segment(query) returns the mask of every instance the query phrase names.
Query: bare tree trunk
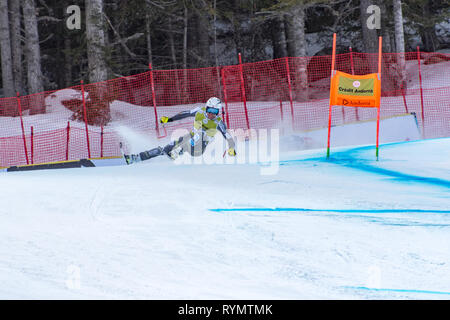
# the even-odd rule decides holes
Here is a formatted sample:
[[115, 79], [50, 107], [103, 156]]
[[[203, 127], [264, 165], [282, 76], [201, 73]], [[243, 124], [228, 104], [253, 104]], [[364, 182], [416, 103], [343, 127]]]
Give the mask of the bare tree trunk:
[[64, 42], [64, 53], [65, 51], [64, 60], [64, 76], [65, 86], [68, 87], [72, 86], [72, 59], [70, 55], [71, 49], [71, 41], [70, 37], [65, 37]]
[[210, 50], [209, 37], [210, 23], [208, 18], [209, 16], [206, 6], [202, 0], [201, 2], [201, 11], [196, 12], [196, 17], [198, 22], [197, 25], [198, 26], [197, 33], [199, 45], [199, 57], [200, 61], [199, 62], [201, 67], [209, 67], [211, 64]]
[[390, 21], [392, 20], [392, 16], [389, 13], [387, 9], [386, 4], [385, 2], [381, 2], [380, 4], [382, 19], [382, 38], [383, 36], [382, 43], [382, 47], [384, 52], [393, 52], [391, 45], [391, 39], [390, 35], [391, 27]]
[[[23, 6], [23, 16], [24, 20], [26, 41], [27, 73], [29, 93], [36, 93], [44, 91], [43, 84], [43, 78], [41, 68], [41, 60], [39, 40], [38, 29], [38, 24], [36, 14], [35, 0], [23, 0], [22, 4]], [[42, 95], [35, 95], [30, 103], [30, 114], [37, 114], [45, 112], [45, 106]]]
[[405, 61], [405, 57], [404, 53], [405, 51], [404, 32], [403, 28], [402, 5], [401, 0], [393, 0], [394, 21], [395, 25], [395, 34], [396, 52], [399, 53], [398, 58], [399, 76], [400, 74], [402, 88], [406, 90], [406, 78]]
[[419, 33], [421, 37], [423, 45], [423, 50], [429, 52], [434, 52], [438, 50], [440, 46], [439, 40], [436, 35], [435, 27], [435, 23], [427, 21], [432, 21], [433, 15], [430, 8], [432, 1], [425, 1], [422, 7], [422, 11], [424, 19], [427, 20], [419, 29]]
[[291, 16], [286, 14], [284, 17], [285, 39], [286, 37], [286, 47], [287, 55], [290, 57], [296, 57], [295, 46], [295, 38], [294, 33], [293, 20]]
[[287, 55], [286, 44], [286, 39], [284, 29], [284, 22], [278, 18], [275, 18], [272, 22], [272, 28], [271, 36], [273, 51], [273, 58], [275, 59], [288, 56]]
[[[239, 10], [235, 10], [232, 14], [230, 18], [233, 30], [233, 41], [235, 45], [236, 51], [235, 60], [237, 64], [238, 62], [238, 56], [240, 52], [243, 61], [246, 61], [245, 56], [243, 40], [242, 19], [240, 13], [239, 15]], [[240, 9], [241, 5], [241, 0], [233, 0], [232, 3], [234, 8]]]
[[[176, 51], [174, 37], [174, 32], [172, 23], [172, 19], [169, 15], [168, 20], [168, 34], [167, 32], [169, 39], [170, 53], [172, 61], [173, 69], [177, 69], [178, 68], [178, 64], [176, 55]], [[175, 79], [175, 91], [177, 91], [173, 93], [173, 97], [181, 97], [182, 93], [180, 90], [180, 84], [178, 72], [177, 70], [174, 71]], [[172, 101], [175, 103], [180, 103], [182, 102], [176, 101], [178, 102]]]
[[370, 29], [367, 23], [369, 18], [371, 14], [367, 13], [367, 10], [369, 6], [373, 5], [374, 0], [360, 0], [360, 16], [362, 28], [362, 33], [365, 52], [370, 53], [376, 53], [377, 51], [378, 38], [377, 37], [377, 29]]
[[214, 38], [214, 62], [216, 70], [217, 83], [217, 87], [219, 90], [220, 94], [220, 98], [223, 99], [222, 91], [221, 73], [221, 69], [219, 66], [218, 60], [217, 43], [217, 0], [213, 0], [213, 11], [214, 15], [213, 18]]
[[183, 99], [182, 99], [184, 104], [185, 103], [190, 100], [190, 98], [188, 92], [187, 66], [187, 62], [188, 40], [188, 22], [189, 18], [188, 13], [188, 9], [185, 3], [184, 4], [184, 11], [183, 28], [184, 26], [183, 35]]
[[103, 9], [103, 0], [86, 0], [86, 25], [87, 49], [89, 72], [89, 81], [92, 83], [107, 80], [107, 68], [105, 58], [105, 41]]
[[296, 57], [306, 57], [306, 49], [305, 26], [305, 10], [304, 5], [300, 4], [294, 7], [292, 12], [293, 18], [292, 24], [294, 28], [293, 33], [295, 40], [294, 48]]
[[389, 30], [386, 28], [384, 28], [383, 31], [383, 38], [382, 42], [383, 52], [393, 52], [393, 50], [391, 46], [391, 38]]
[[305, 25], [306, 14], [305, 13], [305, 4], [296, 4], [291, 10], [291, 25], [289, 28], [293, 39], [289, 39], [293, 48], [293, 52], [295, 57], [302, 57], [298, 60], [297, 69], [298, 79], [296, 79], [297, 85], [297, 98], [303, 101], [308, 99], [307, 65], [306, 50]]
[[105, 46], [106, 40], [104, 28], [104, 23], [105, 19], [103, 11], [103, 0], [85, 0], [86, 8], [86, 27], [87, 49], [89, 76], [90, 83], [102, 82], [94, 86], [90, 86], [88, 90], [89, 98], [89, 102], [87, 105], [87, 123], [93, 125], [106, 125], [110, 120], [110, 103], [114, 98], [112, 94], [108, 95], [108, 89], [106, 81], [108, 77], [108, 70], [106, 62], [106, 57]]
[[21, 24], [20, 0], [10, 0], [10, 8], [11, 16], [10, 14], [11, 26], [11, 46], [12, 50], [13, 70], [15, 90], [23, 94], [25, 93], [25, 90], [23, 80], [23, 65], [22, 56], [23, 52], [22, 47]]
[[172, 19], [169, 15], [168, 20], [168, 30], [167, 34], [169, 42], [170, 50], [170, 54], [172, 62], [173, 67], [171, 68], [176, 69], [177, 67], [177, 61], [175, 47], [174, 39], [172, 21]]
[[10, 31], [9, 27], [8, 6], [8, 2], [5, 0], [0, 0], [0, 36], [1, 58], [2, 79], [4, 94], [4, 96], [8, 97], [16, 95], [15, 94], [12, 59], [11, 50]]
[[149, 12], [150, 10], [147, 5], [146, 10], [146, 39], [147, 49], [148, 63], [152, 65], [152, 69], [153, 67], [153, 61], [152, 50], [151, 35], [150, 18], [150, 14]]
[[183, 21], [184, 25], [183, 36], [183, 69], [187, 69], [187, 60], [188, 40], [188, 9], [186, 5], [184, 5], [184, 17]]
[[214, 17], [213, 18], [214, 36], [214, 59], [215, 65], [216, 67], [218, 66], [218, 62], [217, 45], [217, 1], [215, 0], [213, 2]]

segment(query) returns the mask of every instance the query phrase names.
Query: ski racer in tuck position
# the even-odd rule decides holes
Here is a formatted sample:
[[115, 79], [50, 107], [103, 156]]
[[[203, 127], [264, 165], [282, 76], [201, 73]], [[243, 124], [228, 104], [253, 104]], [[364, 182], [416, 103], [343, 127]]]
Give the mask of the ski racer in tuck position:
[[219, 115], [222, 110], [222, 103], [220, 99], [213, 97], [206, 102], [205, 107], [200, 107], [190, 110], [181, 112], [171, 117], [162, 116], [159, 122], [163, 124], [183, 119], [190, 117], [194, 117], [194, 127], [189, 133], [168, 144], [164, 147], [159, 147], [146, 151], [141, 152], [137, 154], [124, 155], [127, 164], [147, 160], [164, 154], [175, 160], [177, 157], [185, 152], [189, 152], [191, 156], [201, 156], [204, 152], [207, 145], [214, 140], [215, 135], [219, 130], [228, 144], [228, 148], [227, 152], [231, 157], [236, 155], [234, 140], [228, 131], [225, 124]]

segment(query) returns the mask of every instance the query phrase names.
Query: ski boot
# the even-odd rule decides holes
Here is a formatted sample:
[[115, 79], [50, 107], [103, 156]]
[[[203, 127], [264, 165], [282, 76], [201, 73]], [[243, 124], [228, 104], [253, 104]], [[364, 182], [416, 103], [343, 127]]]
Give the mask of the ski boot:
[[130, 164], [142, 161], [140, 155], [136, 154], [129, 154], [131, 155], [124, 154], [124, 157], [127, 164], [130, 165]]
[[183, 154], [183, 149], [180, 147], [175, 147], [170, 151], [167, 153], [166, 153], [168, 157], [172, 160], [176, 160], [179, 156]]

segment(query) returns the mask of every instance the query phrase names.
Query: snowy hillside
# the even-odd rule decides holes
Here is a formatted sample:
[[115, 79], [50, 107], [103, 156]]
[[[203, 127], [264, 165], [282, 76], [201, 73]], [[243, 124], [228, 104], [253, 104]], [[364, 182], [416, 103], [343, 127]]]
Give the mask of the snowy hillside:
[[[26, 134], [30, 133], [30, 127], [33, 126], [35, 133], [51, 130], [66, 128], [69, 120], [71, 128], [77, 128], [84, 130], [85, 126], [83, 122], [70, 120], [73, 113], [63, 105], [63, 101], [77, 99], [81, 100], [81, 92], [71, 89], [63, 89], [50, 94], [45, 100], [47, 114], [31, 115], [24, 115], [23, 119]], [[112, 121], [104, 128], [106, 132], [117, 133], [118, 128], [124, 126], [131, 127], [137, 130], [154, 130], [154, 111], [153, 107], [135, 105], [117, 100], [110, 104]], [[247, 104], [250, 114], [256, 114], [256, 127], [269, 128], [276, 127], [280, 119], [279, 101], [248, 101]], [[450, 62], [443, 62], [429, 65], [422, 65], [422, 87], [426, 89], [450, 87], [450, 77], [445, 73]], [[0, 137], [22, 136], [22, 129], [19, 117], [0, 117]], [[157, 106], [158, 116], [164, 115], [171, 116], [178, 112], [194, 108], [201, 104], [189, 104], [174, 106]], [[408, 78], [412, 80], [408, 84], [408, 89], [419, 89], [417, 61], [407, 61], [407, 67]], [[231, 122], [235, 127], [236, 117], [242, 116], [242, 102], [228, 103], [232, 120]], [[317, 100], [305, 103], [294, 102], [295, 112], [301, 114], [305, 108], [313, 108], [315, 104], [322, 106], [322, 101]], [[402, 97], [382, 97], [381, 106], [403, 105]], [[290, 122], [290, 111], [289, 101], [283, 101], [285, 122]], [[88, 126], [89, 130], [95, 132], [100, 132], [100, 127], [94, 126]], [[74, 142], [81, 138], [77, 135], [73, 135], [69, 139]], [[186, 128], [190, 126], [190, 121], [185, 121], [185, 125], [180, 125]], [[244, 126], [244, 121], [238, 121], [240, 128]], [[303, 123], [298, 123], [297, 127], [302, 127]], [[84, 145], [84, 140], [79, 143]], [[86, 100], [89, 98], [86, 92]], [[325, 79], [320, 81], [329, 81]], [[328, 82], [322, 84], [328, 85]]]
[[128, 166], [7, 173], [2, 173], [0, 222], [0, 298], [87, 299], [333, 299], [448, 299], [450, 295], [450, 164], [450, 138], [381, 145], [379, 162], [374, 161], [374, 146], [332, 149], [331, 160], [325, 160], [325, 149], [283, 153], [277, 171], [271, 175], [261, 175], [261, 164], [216, 165], [194, 164], [175, 164], [164, 158]]
[[[256, 154], [267, 140], [259, 139], [257, 148], [251, 149], [256, 139], [238, 140], [237, 158], [222, 157], [222, 150], [214, 155], [220, 157], [192, 161], [185, 155], [175, 162], [163, 157], [129, 166], [50, 170], [26, 172], [2, 172], [0, 222], [0, 299], [387, 299], [450, 299], [450, 138], [421, 140], [421, 133], [414, 116], [398, 116], [380, 121], [380, 160], [375, 162], [375, 121], [368, 121], [332, 127], [331, 159], [327, 160], [325, 147], [327, 130], [305, 127], [302, 133], [292, 131], [290, 113], [286, 111], [279, 144], [265, 150], [277, 156], [270, 162]], [[111, 106], [112, 122], [104, 128], [106, 133], [112, 133], [105, 144], [115, 147], [120, 136], [131, 153], [166, 143], [170, 136], [160, 140], [148, 138], [154, 124], [154, 109], [114, 100]], [[80, 97], [80, 92], [65, 88], [46, 97], [47, 115], [23, 116], [26, 133], [33, 125], [35, 132], [65, 128], [72, 114], [61, 102]], [[249, 113], [263, 110], [259, 127], [276, 128], [280, 125], [279, 101], [248, 102]], [[449, 78], [443, 74], [443, 64], [422, 65], [425, 88], [449, 86]], [[312, 124], [323, 123], [328, 105], [322, 100], [305, 104], [295, 103], [296, 118], [305, 115], [318, 117]], [[20, 118], [1, 117], [0, 122], [0, 137], [22, 136]], [[158, 115], [171, 115], [196, 105], [158, 106]], [[71, 132], [70, 144], [85, 146], [84, 137]], [[394, 106], [403, 104], [401, 97], [384, 97], [382, 101]], [[82, 122], [70, 121], [70, 127], [85, 130]], [[175, 124], [183, 128], [192, 127], [190, 119]], [[413, 61], [408, 61], [408, 73], [416, 72]], [[419, 88], [415, 80], [408, 84], [409, 89]], [[317, 114], [309, 115], [307, 108], [316, 108]], [[229, 108], [241, 108], [240, 103], [230, 104]], [[343, 109], [338, 111], [336, 117], [344, 117]], [[100, 128], [89, 126], [90, 131], [98, 132]]]

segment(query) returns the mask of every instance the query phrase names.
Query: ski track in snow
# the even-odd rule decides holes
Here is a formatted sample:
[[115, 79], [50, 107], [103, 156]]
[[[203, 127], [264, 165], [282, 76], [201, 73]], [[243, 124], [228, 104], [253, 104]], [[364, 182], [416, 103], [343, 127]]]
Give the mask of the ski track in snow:
[[123, 167], [75, 169], [4, 174], [0, 197], [5, 205], [0, 210], [0, 298], [101, 299], [407, 299], [448, 299], [450, 263], [450, 214], [448, 161], [450, 138], [425, 141], [384, 145], [380, 149], [380, 161], [375, 162], [374, 146], [332, 149], [331, 160], [326, 160], [323, 150], [300, 152], [281, 159], [279, 172], [273, 176], [260, 176], [260, 165], [174, 165], [165, 159]]

